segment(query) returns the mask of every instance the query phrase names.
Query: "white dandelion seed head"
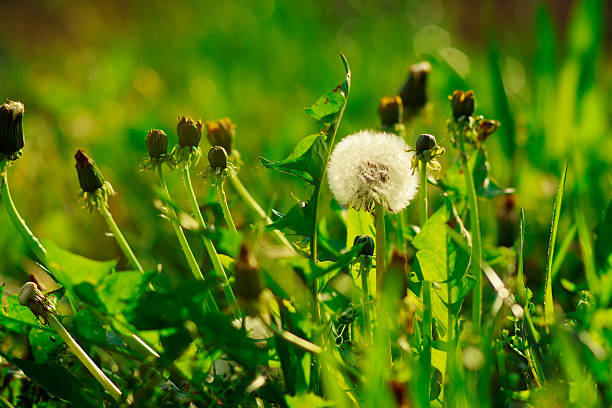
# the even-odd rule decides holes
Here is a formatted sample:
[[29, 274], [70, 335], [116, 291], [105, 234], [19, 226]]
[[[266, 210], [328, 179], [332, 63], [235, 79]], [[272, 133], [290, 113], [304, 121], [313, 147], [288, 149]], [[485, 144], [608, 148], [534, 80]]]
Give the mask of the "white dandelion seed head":
[[419, 176], [412, 171], [411, 164], [414, 152], [409, 152], [410, 148], [401, 137], [388, 133], [369, 130], [364, 130], [345, 137], [337, 144], [332, 153], [329, 162], [327, 172], [329, 187], [339, 204], [359, 209], [363, 208], [371, 212], [377, 203], [383, 205], [390, 212], [398, 212], [407, 207], [416, 194], [419, 186]]

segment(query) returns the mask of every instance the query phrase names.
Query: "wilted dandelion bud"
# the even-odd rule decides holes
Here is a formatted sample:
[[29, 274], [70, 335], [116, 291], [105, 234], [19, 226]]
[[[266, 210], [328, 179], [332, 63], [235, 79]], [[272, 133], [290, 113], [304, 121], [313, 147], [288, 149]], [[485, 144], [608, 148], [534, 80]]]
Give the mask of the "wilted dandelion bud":
[[228, 162], [228, 156], [226, 150], [221, 146], [213, 146], [209, 151], [208, 155], [208, 159], [210, 166], [213, 170], [223, 170], [227, 168]]
[[492, 134], [497, 131], [500, 125], [500, 122], [496, 120], [482, 119], [478, 122], [477, 130], [476, 128], [478, 141], [482, 143], [485, 142], [488, 137]]
[[401, 137], [389, 133], [370, 131], [362, 131], [347, 136], [338, 143], [332, 152], [328, 166], [328, 182], [333, 195], [340, 204], [357, 209], [363, 208], [371, 212], [377, 204], [381, 205], [391, 212], [398, 212], [407, 207], [416, 194], [419, 182], [418, 176], [411, 174], [411, 162], [414, 155]]
[[401, 122], [403, 114], [403, 109], [402, 100], [398, 95], [391, 97], [383, 97], [380, 101], [378, 111], [382, 126], [387, 128], [391, 128], [395, 125]]
[[77, 149], [75, 156], [77, 173], [80, 186], [83, 191], [91, 193], [104, 186], [104, 180], [95, 163], [95, 162], [86, 155], [83, 150]]
[[203, 126], [201, 119], [195, 122], [190, 118], [183, 116], [178, 118], [177, 129], [178, 142], [179, 146], [188, 147], [198, 147], [201, 139], [202, 131], [202, 124]]
[[238, 259], [234, 265], [234, 271], [236, 284], [235, 287], [236, 294], [242, 301], [256, 301], [264, 288], [264, 284], [260, 274], [257, 261], [253, 253], [244, 245], [240, 249]]
[[54, 311], [54, 307], [47, 299], [34, 282], [26, 282], [20, 289], [18, 296], [18, 301], [20, 305], [28, 307], [37, 317], [41, 316], [45, 319], [46, 314]]
[[159, 159], [164, 156], [168, 154], [168, 138], [164, 131], [159, 129], [151, 129], [147, 135], [145, 141], [148, 152], [151, 159]]
[[232, 154], [235, 138], [235, 129], [236, 127], [229, 118], [222, 118], [217, 120], [209, 121], [205, 123], [207, 130], [207, 136], [212, 146], [220, 146], [224, 148], [227, 154]]
[[416, 149], [417, 155], [421, 155], [425, 151], [433, 149], [437, 145], [435, 136], [428, 134], [422, 134], [417, 138], [416, 145]]
[[24, 105], [20, 102], [10, 101], [0, 106], [0, 153], [13, 160], [17, 158], [21, 150], [24, 146], [23, 121]]
[[367, 235], [360, 235], [355, 237], [354, 241], [353, 246], [363, 245], [359, 251], [359, 255], [373, 256], [375, 248], [374, 240], [371, 236]]
[[426, 105], [428, 101], [427, 90], [427, 79], [428, 75], [431, 71], [431, 64], [425, 61], [411, 66], [408, 77], [399, 94], [403, 103], [404, 111], [404, 120], [408, 119], [416, 113]]
[[475, 97], [473, 91], [470, 90], [466, 92], [459, 90], [453, 92], [452, 96], [449, 97], [453, 114], [453, 117], [456, 121], [462, 117], [468, 117], [472, 116], [475, 110]]

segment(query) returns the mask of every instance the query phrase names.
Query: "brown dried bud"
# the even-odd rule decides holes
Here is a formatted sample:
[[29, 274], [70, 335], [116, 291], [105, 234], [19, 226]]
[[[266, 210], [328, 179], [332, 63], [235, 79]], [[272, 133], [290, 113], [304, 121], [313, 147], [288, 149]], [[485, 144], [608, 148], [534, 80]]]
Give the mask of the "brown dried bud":
[[404, 111], [404, 120], [408, 119], [415, 114], [426, 105], [428, 101], [427, 90], [427, 79], [428, 75], [431, 71], [431, 66], [429, 62], [425, 61], [411, 66], [408, 77], [399, 94], [403, 103]]
[[496, 120], [483, 119], [479, 121], [477, 129], [478, 141], [482, 143], [485, 142], [490, 135], [497, 131], [500, 125], [500, 122]]
[[164, 131], [159, 129], [151, 129], [147, 135], [145, 141], [148, 152], [151, 159], [158, 159], [168, 153], [168, 138]]
[[47, 299], [34, 282], [26, 282], [20, 289], [18, 296], [18, 301], [20, 305], [29, 307], [36, 317], [42, 316], [45, 319], [47, 314], [54, 311], [54, 307]]
[[240, 249], [238, 259], [234, 265], [235, 282], [235, 288], [236, 294], [242, 301], [256, 301], [264, 288], [264, 284], [258, 268], [258, 263], [253, 253], [244, 245]]
[[400, 96], [397, 95], [392, 97], [384, 97], [380, 100], [378, 112], [380, 117], [382, 126], [385, 127], [390, 128], [397, 124], [401, 122], [403, 114], [403, 109], [402, 100]]
[[236, 125], [233, 124], [230, 118], [222, 118], [220, 119], [206, 122], [207, 136], [212, 146], [220, 146], [224, 148], [227, 154], [232, 154], [235, 138], [235, 131]]
[[24, 146], [23, 121], [24, 105], [20, 102], [10, 101], [0, 106], [0, 153], [9, 156], [19, 152]]
[[209, 151], [208, 156], [208, 160], [210, 165], [212, 169], [218, 169], [223, 170], [227, 168], [228, 160], [228, 156], [226, 150], [221, 146], [213, 146]]
[[190, 118], [183, 116], [178, 119], [177, 127], [178, 145], [186, 147], [198, 147], [201, 139], [202, 132], [202, 128], [203, 124], [201, 120], [195, 122]]
[[474, 94], [472, 90], [466, 92], [459, 90], [455, 90], [452, 95], [449, 97], [453, 114], [453, 118], [457, 120], [462, 117], [467, 117], [472, 116], [475, 110], [475, 105], [476, 103]]
[[77, 173], [80, 185], [83, 191], [91, 193], [100, 188], [104, 185], [104, 180], [94, 161], [87, 156], [82, 149], [77, 149], [75, 156]]

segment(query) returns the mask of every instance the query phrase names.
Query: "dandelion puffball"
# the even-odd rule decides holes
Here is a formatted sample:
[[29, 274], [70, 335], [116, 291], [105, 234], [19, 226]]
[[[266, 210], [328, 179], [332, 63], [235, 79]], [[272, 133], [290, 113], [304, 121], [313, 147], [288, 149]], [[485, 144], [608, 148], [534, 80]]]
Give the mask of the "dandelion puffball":
[[332, 153], [329, 162], [327, 172], [329, 187], [339, 204], [359, 209], [363, 208], [371, 212], [376, 204], [382, 205], [390, 212], [398, 212], [407, 207], [417, 193], [419, 182], [418, 174], [414, 173], [411, 167], [412, 158], [415, 152], [409, 152], [409, 147], [401, 137], [389, 133], [365, 130], [345, 137], [337, 144]]

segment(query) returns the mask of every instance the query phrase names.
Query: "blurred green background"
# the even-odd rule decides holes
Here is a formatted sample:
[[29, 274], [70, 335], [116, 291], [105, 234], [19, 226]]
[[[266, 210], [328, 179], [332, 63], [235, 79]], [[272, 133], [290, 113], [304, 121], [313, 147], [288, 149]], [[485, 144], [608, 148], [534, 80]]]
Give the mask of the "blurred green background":
[[[423, 130], [435, 134], [447, 149], [447, 162], [457, 155], [444, 132], [450, 112], [447, 96], [455, 89], [475, 89], [480, 114], [502, 121], [502, 129], [487, 142], [493, 174], [503, 185], [517, 187], [515, 204], [502, 198], [482, 203], [484, 242], [497, 245], [500, 220], [518, 225], [518, 208], [525, 208], [527, 223], [527, 276], [531, 283], [542, 281], [554, 194], [566, 158], [570, 164], [558, 242], [572, 226], [575, 211], [582, 211], [593, 228], [610, 198], [612, 138], [610, 132], [612, 77], [610, 7], [604, 0], [564, 1], [389, 1], [337, 0], [321, 2], [264, 1], [82, 1], [45, 0], [24, 2], [0, 1], [0, 98], [24, 101], [26, 144], [23, 156], [8, 174], [18, 209], [38, 236], [51, 239], [63, 248], [100, 260], [121, 256], [113, 239], [104, 236], [106, 227], [100, 216], [83, 209], [76, 196], [79, 190], [72, 157], [77, 146], [90, 153], [119, 194], [111, 200], [111, 209], [139, 258], [151, 268], [158, 261], [181, 276], [189, 274], [169, 225], [159, 218], [153, 203], [156, 178], [149, 172], [139, 173], [138, 162], [145, 154], [144, 137], [150, 128], [164, 128], [174, 145], [176, 118], [181, 113], [208, 120], [229, 115], [237, 125], [237, 146], [244, 162], [240, 176], [260, 203], [286, 211], [294, 200], [289, 192], [304, 196], [303, 187], [260, 166], [259, 155], [276, 161], [286, 156], [298, 140], [318, 129], [302, 110], [341, 80], [344, 74], [338, 53], [343, 52], [353, 68], [352, 94], [338, 135], [378, 126], [377, 107], [379, 98], [397, 93], [411, 64], [428, 59], [433, 67], [429, 83], [431, 115], [411, 128], [410, 142]], [[0, 216], [0, 276], [14, 288], [37, 268], [28, 258], [28, 251], [3, 211]], [[561, 277], [583, 274], [576, 242], [561, 270]], [[167, 178], [177, 202], [187, 205], [180, 178], [174, 173]], [[246, 224], [246, 212], [227, 187], [238, 226]], [[209, 185], [198, 177], [196, 187], [203, 202]]]

